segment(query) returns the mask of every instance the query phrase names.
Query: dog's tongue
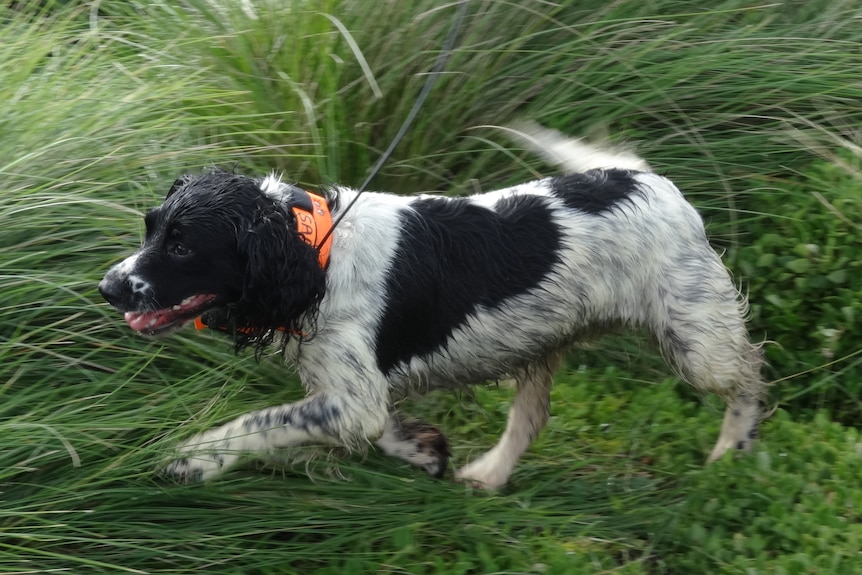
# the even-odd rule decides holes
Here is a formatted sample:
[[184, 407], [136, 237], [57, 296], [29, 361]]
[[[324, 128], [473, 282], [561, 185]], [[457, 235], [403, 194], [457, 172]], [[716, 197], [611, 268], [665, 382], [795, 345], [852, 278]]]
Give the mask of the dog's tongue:
[[204, 294], [200, 294], [185, 299], [179, 304], [175, 305], [170, 308], [152, 311], [140, 312], [126, 312], [123, 317], [131, 329], [141, 332], [154, 331], [166, 326], [173, 324], [180, 320], [189, 318], [189, 312], [195, 310], [205, 303], [213, 299], [214, 295]]

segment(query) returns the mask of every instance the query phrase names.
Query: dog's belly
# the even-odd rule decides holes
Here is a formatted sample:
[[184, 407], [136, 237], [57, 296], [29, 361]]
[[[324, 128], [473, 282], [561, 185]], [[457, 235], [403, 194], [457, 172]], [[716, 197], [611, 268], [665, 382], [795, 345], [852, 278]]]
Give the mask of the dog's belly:
[[405, 387], [411, 389], [427, 390], [456, 388], [476, 384], [510, 378], [516, 368], [513, 366], [505, 367], [498, 362], [477, 359], [472, 365], [459, 364], [439, 357], [430, 357], [412, 361], [410, 367], [405, 371], [393, 372], [392, 377], [394, 387]]
[[584, 326], [573, 324], [571, 315], [537, 306], [538, 313], [526, 314], [522, 313], [484, 313], [474, 316], [465, 324], [454, 331], [443, 346], [431, 353], [411, 358], [409, 362], [400, 363], [389, 375], [394, 387], [403, 386], [425, 390], [456, 387], [509, 378], [523, 367], [542, 360], [558, 350], [572, 343], [583, 330]]

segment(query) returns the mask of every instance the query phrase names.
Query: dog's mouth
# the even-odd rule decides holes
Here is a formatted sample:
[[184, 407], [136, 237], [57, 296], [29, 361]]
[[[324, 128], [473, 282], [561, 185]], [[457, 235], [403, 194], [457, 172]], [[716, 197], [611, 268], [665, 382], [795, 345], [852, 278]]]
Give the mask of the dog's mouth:
[[130, 312], [124, 313], [124, 318], [130, 328], [137, 332], [147, 335], [158, 335], [179, 327], [197, 317], [200, 313], [209, 309], [215, 304], [217, 296], [213, 294], [200, 294], [185, 298], [180, 303], [165, 309]]

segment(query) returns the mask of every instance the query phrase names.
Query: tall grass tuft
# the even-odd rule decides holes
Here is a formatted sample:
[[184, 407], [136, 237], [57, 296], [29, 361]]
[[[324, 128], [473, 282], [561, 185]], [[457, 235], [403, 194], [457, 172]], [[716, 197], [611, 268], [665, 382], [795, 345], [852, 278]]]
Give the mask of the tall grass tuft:
[[[435, 96], [377, 184], [383, 189], [464, 191], [505, 179], [523, 179], [534, 160], [512, 156], [504, 135], [496, 127], [526, 116], [570, 133], [619, 138], [637, 146], [661, 170], [668, 170], [702, 201], [725, 209], [744, 194], [752, 176], [786, 173], [788, 166], [806, 159], [813, 141], [801, 143], [796, 129], [824, 144], [826, 137], [814, 128], [825, 127], [837, 134], [851, 135], [861, 116], [852, 103], [858, 91], [853, 68], [862, 34], [852, 5], [844, 3], [784, 7], [729, 0], [705, 9], [694, 9], [690, 3], [669, 1], [641, 6], [631, 2], [576, 4], [472, 2], [459, 45], [435, 89]], [[210, 79], [243, 95], [238, 101], [224, 100], [221, 117], [247, 116], [250, 110], [266, 113], [246, 121], [246, 134], [230, 134], [255, 144], [261, 131], [282, 145], [268, 161], [302, 182], [358, 182], [393, 137], [440, 49], [456, 6], [431, 0], [392, 4], [383, 12], [349, 1], [235, 4], [190, 0], [179, 9], [156, 8], [151, 20], [182, 22], [186, 61], [207, 70]], [[295, 161], [297, 148], [310, 156], [307, 163]]]

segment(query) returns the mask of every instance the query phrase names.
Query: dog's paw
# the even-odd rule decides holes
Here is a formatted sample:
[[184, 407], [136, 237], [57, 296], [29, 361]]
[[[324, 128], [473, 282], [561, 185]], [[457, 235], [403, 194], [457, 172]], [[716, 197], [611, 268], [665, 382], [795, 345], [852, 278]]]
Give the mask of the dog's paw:
[[207, 438], [206, 433], [181, 444], [178, 449], [178, 457], [163, 468], [161, 475], [180, 483], [198, 483], [206, 481], [218, 475], [236, 462], [237, 456], [227, 450], [227, 446], [223, 442], [217, 442]]
[[454, 476], [456, 481], [464, 483], [474, 488], [494, 491], [503, 487], [507, 482], [511, 473], [512, 465], [502, 465], [493, 451], [491, 451], [456, 471]]
[[393, 414], [382, 436], [376, 440], [376, 445], [387, 454], [404, 460], [415, 466], [425, 470], [431, 477], [442, 478], [447, 469], [450, 453], [446, 437], [438, 428], [416, 419], [406, 419], [397, 414]]
[[205, 478], [205, 466], [199, 466], [196, 461], [183, 457], [173, 461], [161, 469], [159, 475], [178, 483], [186, 483], [186, 484], [203, 482]]

